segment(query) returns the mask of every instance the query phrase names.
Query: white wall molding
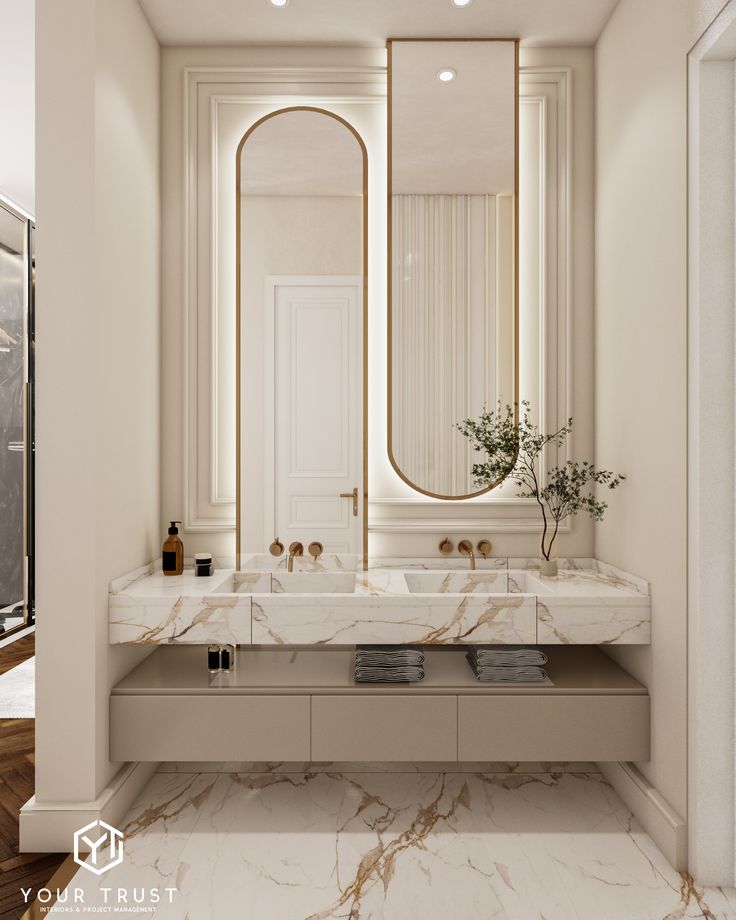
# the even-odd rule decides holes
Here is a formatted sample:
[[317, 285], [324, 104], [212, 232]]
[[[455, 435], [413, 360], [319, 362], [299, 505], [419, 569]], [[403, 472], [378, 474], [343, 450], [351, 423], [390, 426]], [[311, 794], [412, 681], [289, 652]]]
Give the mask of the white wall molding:
[[[420, 504], [409, 498], [385, 498], [370, 502], [370, 514], [368, 520], [368, 530], [372, 533], [404, 533], [409, 534], [432, 533], [542, 533], [542, 527], [539, 506], [533, 499], [519, 498], [497, 499], [485, 502], [477, 501], [466, 501], [458, 502], [437, 500]], [[560, 524], [559, 534], [571, 533], [571, 524]]]
[[208, 533], [233, 532], [235, 527], [234, 486], [234, 394], [223, 393], [224, 367], [234, 354], [234, 336], [229, 334], [228, 317], [234, 313], [234, 299], [228, 288], [234, 287], [235, 255], [234, 231], [232, 248], [220, 246], [224, 230], [234, 229], [234, 199], [231, 213], [223, 214], [220, 205], [222, 191], [231, 179], [222, 173], [223, 156], [230, 154], [222, 149], [223, 113], [242, 112], [242, 133], [265, 112], [297, 103], [332, 107], [348, 104], [384, 104], [387, 77], [384, 66], [363, 66], [245, 67], [183, 67], [183, 193], [184, 211], [183, 264], [185, 319], [183, 330], [183, 444], [183, 522], [185, 531]]
[[[431, 500], [426, 503], [404, 498], [370, 500], [369, 531], [375, 533], [405, 533], [409, 534], [441, 532], [450, 533], [480, 532], [485, 533], [541, 533], [543, 528], [538, 505], [534, 499], [509, 497], [499, 499], [459, 501]], [[559, 533], [570, 534], [572, 525], [567, 521], [560, 526]]]
[[736, 497], [733, 478], [736, 429], [736, 328], [734, 324], [734, 271], [736, 168], [734, 102], [736, 95], [736, 1], [728, 4], [692, 50], [688, 60], [688, 523], [688, 761], [689, 869], [699, 885], [733, 886], [736, 879], [735, 714], [735, 653], [734, 561]]
[[103, 820], [117, 827], [139, 794], [156, 771], [158, 763], [127, 763], [93, 802], [38, 802], [34, 795], [20, 810], [20, 852], [70, 852], [73, 848], [74, 832], [94, 820]]
[[687, 826], [684, 820], [643, 776], [634, 764], [621, 762], [599, 764], [603, 774], [671, 864], [676, 871], [684, 871], [688, 870], [688, 843]]

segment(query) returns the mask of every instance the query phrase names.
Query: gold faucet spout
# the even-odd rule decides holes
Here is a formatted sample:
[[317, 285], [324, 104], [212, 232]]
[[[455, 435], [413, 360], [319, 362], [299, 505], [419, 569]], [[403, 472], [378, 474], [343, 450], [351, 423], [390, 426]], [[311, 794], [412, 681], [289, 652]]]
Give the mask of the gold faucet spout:
[[304, 549], [302, 542], [292, 542], [289, 547], [289, 554], [287, 564], [287, 571], [291, 573], [293, 571], [294, 557], [302, 557]]
[[462, 540], [458, 545], [458, 550], [463, 554], [468, 556], [471, 571], [476, 569], [476, 562], [472, 543], [468, 540]]

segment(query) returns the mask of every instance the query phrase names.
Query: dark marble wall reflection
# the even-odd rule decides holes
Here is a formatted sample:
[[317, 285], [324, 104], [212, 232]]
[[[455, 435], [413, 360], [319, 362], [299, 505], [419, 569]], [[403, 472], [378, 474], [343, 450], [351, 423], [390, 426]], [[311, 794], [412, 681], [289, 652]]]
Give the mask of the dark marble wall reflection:
[[0, 207], [0, 609], [20, 602], [23, 597], [23, 398], [24, 370], [24, 296], [23, 223]]

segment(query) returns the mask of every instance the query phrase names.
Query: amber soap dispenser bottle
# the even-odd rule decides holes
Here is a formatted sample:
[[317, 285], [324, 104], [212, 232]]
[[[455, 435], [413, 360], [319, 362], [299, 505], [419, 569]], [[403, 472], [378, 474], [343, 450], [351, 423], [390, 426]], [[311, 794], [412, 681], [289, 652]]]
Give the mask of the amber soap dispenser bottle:
[[162, 565], [163, 573], [170, 576], [181, 575], [183, 571], [184, 553], [182, 541], [178, 535], [178, 529], [176, 525], [181, 521], [171, 521], [171, 525], [168, 530], [168, 536], [163, 545], [162, 556]]

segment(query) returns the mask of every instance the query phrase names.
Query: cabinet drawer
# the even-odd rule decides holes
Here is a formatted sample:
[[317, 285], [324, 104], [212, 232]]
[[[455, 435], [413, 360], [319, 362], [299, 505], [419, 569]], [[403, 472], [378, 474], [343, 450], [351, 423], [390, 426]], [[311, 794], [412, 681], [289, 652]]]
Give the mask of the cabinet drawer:
[[411, 697], [395, 695], [377, 695], [369, 697], [347, 696], [313, 696], [312, 701], [312, 760], [324, 761], [455, 761], [457, 757], [457, 701], [455, 696], [433, 696]]
[[582, 695], [521, 695], [465, 696], [458, 699], [458, 756], [461, 761], [614, 761], [625, 760], [640, 761], [649, 759], [650, 735], [648, 695]]
[[168, 695], [112, 695], [110, 702], [110, 756], [112, 761], [260, 761], [308, 761], [310, 757], [310, 705], [308, 696]]

